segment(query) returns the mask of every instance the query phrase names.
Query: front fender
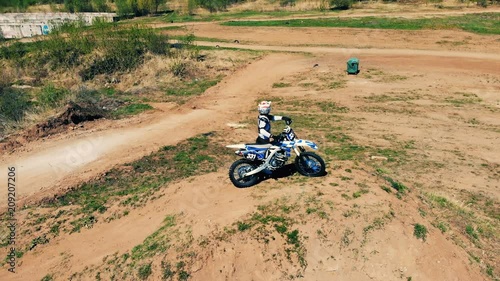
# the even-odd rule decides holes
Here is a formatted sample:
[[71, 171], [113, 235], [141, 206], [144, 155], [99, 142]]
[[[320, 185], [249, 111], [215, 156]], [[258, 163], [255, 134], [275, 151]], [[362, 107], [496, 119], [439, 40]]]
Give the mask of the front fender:
[[303, 147], [309, 147], [317, 151], [318, 147], [314, 142], [307, 140], [300, 139], [296, 141], [295, 142], [295, 146], [298, 147], [302, 146]]

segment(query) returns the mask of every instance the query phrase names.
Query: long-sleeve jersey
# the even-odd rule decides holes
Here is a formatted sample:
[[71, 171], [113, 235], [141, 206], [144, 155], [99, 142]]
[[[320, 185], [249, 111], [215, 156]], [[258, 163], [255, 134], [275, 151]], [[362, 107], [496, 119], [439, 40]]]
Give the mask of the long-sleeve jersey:
[[269, 140], [269, 139], [271, 135], [271, 126], [270, 121], [277, 121], [282, 120], [282, 116], [264, 115], [259, 115], [258, 120], [258, 137], [264, 140]]

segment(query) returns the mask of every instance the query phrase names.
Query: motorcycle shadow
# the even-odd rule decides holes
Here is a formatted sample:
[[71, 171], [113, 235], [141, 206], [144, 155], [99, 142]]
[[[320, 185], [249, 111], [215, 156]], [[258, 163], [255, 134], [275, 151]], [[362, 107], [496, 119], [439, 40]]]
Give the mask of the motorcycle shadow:
[[[270, 175], [265, 175], [261, 176], [258, 183], [271, 179], [277, 180], [281, 178], [285, 178], [293, 175], [298, 172], [294, 164], [286, 164], [286, 165], [276, 170]], [[320, 176], [324, 176], [327, 174], [326, 172]]]

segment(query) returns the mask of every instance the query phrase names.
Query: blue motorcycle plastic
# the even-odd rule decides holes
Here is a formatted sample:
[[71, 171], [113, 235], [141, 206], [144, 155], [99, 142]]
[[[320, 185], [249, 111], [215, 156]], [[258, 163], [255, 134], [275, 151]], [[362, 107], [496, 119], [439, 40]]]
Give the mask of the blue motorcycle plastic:
[[229, 145], [225, 147], [237, 149], [235, 153], [243, 158], [234, 162], [229, 169], [229, 177], [232, 183], [237, 187], [242, 188], [252, 186], [259, 182], [263, 175], [270, 175], [278, 169], [284, 166], [293, 153], [296, 155], [295, 162], [295, 168], [302, 175], [310, 177], [316, 177], [324, 175], [326, 166], [324, 161], [320, 156], [313, 152], [306, 151], [306, 147], [317, 151], [318, 147], [314, 142], [297, 138], [293, 130], [290, 126], [286, 126], [274, 144], [241, 144]]

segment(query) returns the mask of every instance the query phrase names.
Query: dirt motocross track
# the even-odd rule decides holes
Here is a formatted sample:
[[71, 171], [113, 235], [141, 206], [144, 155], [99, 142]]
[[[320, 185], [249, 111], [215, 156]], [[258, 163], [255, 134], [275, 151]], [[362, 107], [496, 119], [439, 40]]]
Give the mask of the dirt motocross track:
[[[461, 192], [479, 193], [494, 200], [494, 211], [498, 211], [500, 171], [500, 35], [483, 36], [459, 31], [382, 31], [375, 30], [310, 28], [305, 29], [224, 27], [214, 24], [189, 26], [196, 36], [233, 40], [238, 39], [242, 44], [199, 42], [199, 44], [276, 51], [239, 69], [202, 95], [182, 105], [164, 104], [156, 105], [156, 110], [127, 120], [116, 121], [102, 120], [91, 131], [77, 131], [30, 143], [11, 154], [1, 155], [0, 170], [13, 165], [18, 169], [18, 202], [33, 202], [90, 179], [97, 178], [116, 165], [133, 161], [166, 145], [173, 145], [190, 137], [213, 131], [225, 136], [220, 145], [252, 141], [255, 137], [254, 127], [233, 128], [229, 123], [242, 123], [254, 117], [256, 101], [264, 97], [280, 98], [273, 105], [276, 113], [286, 111], [288, 101], [311, 104], [334, 102], [349, 109], [339, 122], [357, 144], [389, 148], [396, 143], [412, 143], [414, 160], [408, 160], [403, 169], [392, 171], [409, 184], [421, 185], [421, 190], [447, 196], [460, 205]], [[483, 265], [472, 262], [465, 247], [458, 247], [450, 237], [459, 233], [444, 235], [420, 214], [416, 191], [405, 203], [382, 190], [372, 168], [352, 161], [331, 161], [327, 161], [327, 176], [313, 179], [266, 181], [253, 188], [235, 189], [227, 177], [228, 164], [217, 172], [177, 182], [162, 190], [163, 196], [119, 219], [106, 223], [99, 223], [78, 233], [63, 234], [25, 254], [14, 275], [5, 270], [0, 271], [0, 280], [38, 280], [50, 273], [57, 280], [66, 280], [72, 274], [92, 267], [105, 272], [103, 259], [117, 252], [121, 255], [141, 243], [161, 226], [166, 215], [182, 212], [180, 225], [190, 228], [194, 242], [201, 237], [208, 237], [255, 211], [257, 206], [286, 197], [292, 203], [304, 194], [319, 194], [333, 204], [331, 218], [327, 223], [315, 217], [297, 228], [309, 239], [305, 242], [307, 267], [301, 272], [302, 280], [437, 280], [489, 280]], [[290, 277], [282, 272], [294, 272], [297, 268], [272, 256], [274, 244], [266, 245], [243, 234], [204, 247], [195, 243], [191, 246], [198, 254], [188, 280], [284, 280]], [[345, 76], [344, 71], [347, 59], [354, 56], [361, 60], [361, 73], [357, 76]], [[369, 187], [370, 192], [352, 204], [340, 195], [358, 190], [358, 183]], [[315, 129], [295, 126], [295, 131], [319, 143], [319, 155], [325, 155], [322, 145], [327, 138], [315, 139]], [[500, 268], [498, 237], [493, 234], [490, 262], [495, 271]], [[428, 225], [429, 235], [424, 242], [412, 236], [415, 223]], [[78, 280], [94, 280], [97, 272], [90, 270], [74, 278]], [[287, 112], [297, 122], [310, 112]], [[148, 280], [161, 280], [161, 273], [156, 269]], [[465, 44], [441, 44], [444, 37]], [[0, 201], [5, 207], [7, 195], [3, 188]], [[325, 79], [341, 83], [322, 87]], [[153, 268], [160, 268], [160, 260], [153, 260]], [[317, 229], [329, 234], [322, 239]], [[135, 275], [129, 275], [128, 280], [139, 280]], [[346, 41], [354, 43], [350, 46], [339, 44]], [[380, 217], [384, 223], [372, 223]], [[283, 82], [287, 87], [272, 86]], [[0, 181], [7, 182], [3, 172]]]

